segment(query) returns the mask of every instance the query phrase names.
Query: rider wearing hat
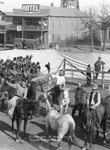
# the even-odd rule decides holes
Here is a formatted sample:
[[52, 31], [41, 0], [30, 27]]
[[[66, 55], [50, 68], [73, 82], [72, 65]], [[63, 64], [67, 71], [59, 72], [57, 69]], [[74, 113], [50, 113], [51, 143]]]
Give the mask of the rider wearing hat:
[[16, 80], [14, 84], [10, 83], [6, 80], [6, 83], [11, 87], [15, 89], [16, 89], [16, 93], [14, 97], [9, 100], [8, 105], [8, 114], [12, 120], [13, 116], [14, 110], [16, 106], [17, 102], [18, 99], [19, 101], [19, 98], [26, 99], [27, 99], [27, 88], [23, 82], [23, 86], [20, 85], [20, 83], [19, 78], [16, 78]]
[[89, 96], [87, 100], [87, 104], [90, 108], [91, 106], [91, 109], [95, 109], [99, 106], [101, 102], [101, 98], [100, 94], [97, 90], [97, 84], [94, 84], [93, 88], [92, 86], [92, 91]]
[[101, 100], [101, 96], [99, 92], [97, 90], [98, 86], [97, 88], [97, 84], [94, 84], [93, 88], [92, 86], [92, 91], [89, 95], [87, 101], [87, 106], [93, 110], [95, 111], [97, 118], [98, 122], [97, 125], [100, 129], [99, 123], [100, 125], [101, 120], [101, 116], [102, 117], [100, 113], [100, 110], [101, 106], [100, 108]]

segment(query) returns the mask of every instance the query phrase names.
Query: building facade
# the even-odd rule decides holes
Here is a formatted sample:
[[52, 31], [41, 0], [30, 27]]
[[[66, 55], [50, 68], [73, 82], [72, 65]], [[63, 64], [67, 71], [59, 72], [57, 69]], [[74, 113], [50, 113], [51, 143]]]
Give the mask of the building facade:
[[69, 37], [75, 37], [79, 38], [83, 32], [80, 30], [82, 25], [81, 24], [80, 18], [83, 17], [81, 12], [78, 10], [74, 8], [66, 8], [47, 6], [40, 6], [40, 8], [38, 12], [27, 12], [29, 11], [23, 12], [23, 10], [21, 9], [14, 9], [13, 12], [8, 12], [4, 13], [7, 15], [3, 16], [3, 19], [6, 23], [3, 30], [4, 30], [4, 37], [6, 37], [6, 43], [14, 44], [14, 39], [17, 38], [35, 39], [44, 43], [45, 44], [49, 45], [51, 43], [55, 43], [60, 40], [64, 40]]

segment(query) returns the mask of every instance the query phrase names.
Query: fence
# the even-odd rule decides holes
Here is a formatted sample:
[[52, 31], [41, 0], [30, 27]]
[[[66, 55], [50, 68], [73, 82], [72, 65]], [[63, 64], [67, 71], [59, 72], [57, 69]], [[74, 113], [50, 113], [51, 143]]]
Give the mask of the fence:
[[[99, 80], [96, 80], [93, 78], [88, 77], [86, 74], [87, 70], [82, 70], [78, 68], [70, 62], [65, 58], [64, 57], [63, 63], [63, 67], [64, 75], [66, 75], [66, 72], [72, 72], [73, 75], [74, 73], [75, 72], [80, 73], [84, 75], [86, 77], [90, 78], [93, 83], [99, 84], [98, 81]], [[105, 79], [104, 80], [105, 75], [109, 75], [110, 73], [110, 72], [108, 72], [104, 71], [104, 63], [102, 66], [102, 71], [97, 72], [100, 74], [101, 74], [101, 81], [100, 79], [101, 83], [100, 84], [103, 89], [104, 89], [106, 84], [107, 87], [109, 84], [109, 83], [107, 80], [105, 84]], [[75, 68], [74, 69], [70, 69], [66, 68], [66, 64], [68, 63], [71, 67], [71, 68]], [[91, 74], [93, 74], [93, 77], [95, 72], [94, 71], [90, 71]]]

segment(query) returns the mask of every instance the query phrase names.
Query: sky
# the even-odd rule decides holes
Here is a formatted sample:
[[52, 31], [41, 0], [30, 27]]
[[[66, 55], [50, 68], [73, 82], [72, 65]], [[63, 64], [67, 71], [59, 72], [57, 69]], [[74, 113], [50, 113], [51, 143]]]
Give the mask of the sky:
[[[62, 0], [0, 0], [0, 1], [4, 2], [4, 4], [0, 4], [0, 10], [6, 12], [11, 11], [14, 9], [12, 8], [17, 8], [21, 9], [22, 8], [22, 4], [38, 4], [47, 6], [51, 6], [50, 5], [53, 1], [54, 5], [54, 6], [59, 7], [60, 5], [60, 1]], [[110, 0], [79, 0], [80, 11], [81, 10], [86, 10], [91, 7], [95, 7], [96, 8], [100, 7], [100, 3], [101, 5], [104, 1], [104, 4], [106, 4], [110, 5]]]

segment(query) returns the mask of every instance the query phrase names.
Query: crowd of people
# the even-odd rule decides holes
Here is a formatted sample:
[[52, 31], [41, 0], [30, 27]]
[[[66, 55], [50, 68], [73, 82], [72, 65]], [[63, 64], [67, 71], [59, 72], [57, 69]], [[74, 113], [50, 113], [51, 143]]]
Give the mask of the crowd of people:
[[[22, 56], [13, 58], [13, 60], [10, 60], [8, 59], [4, 62], [1, 58], [0, 63], [0, 83], [2, 84], [5, 79], [6, 81], [6, 83], [10, 85], [9, 86], [15, 87], [17, 91], [16, 94], [11, 100], [8, 105], [10, 105], [7, 107], [12, 108], [8, 110], [11, 117], [12, 116], [16, 104], [16, 99], [17, 101], [18, 97], [22, 97], [25, 99], [26, 99], [27, 93], [27, 85], [31, 82], [32, 78], [37, 77], [41, 74], [40, 73], [41, 67], [39, 62], [35, 63], [31, 63], [32, 55], [29, 56], [26, 56], [24, 59]], [[83, 105], [81, 104], [85, 103], [85, 96], [86, 92], [83, 88], [81, 83], [78, 83], [78, 86], [75, 91], [75, 103], [72, 112], [73, 119], [76, 111], [77, 110], [79, 110], [79, 114], [81, 114], [81, 112]], [[100, 94], [97, 90], [97, 86], [96, 84], [92, 87], [92, 91], [89, 95], [87, 99], [87, 103], [88, 107], [91, 107], [91, 109], [99, 110], [97, 109], [101, 102], [101, 98]], [[51, 90], [51, 92], [56, 92], [66, 86], [65, 79], [65, 77], [63, 73], [63, 70], [60, 70], [58, 74], [52, 75], [54, 74], [50, 74], [50, 64], [46, 65], [46, 66], [49, 72], [49, 76], [52, 78], [56, 78], [56, 85]], [[97, 79], [99, 73], [97, 72], [101, 70], [102, 63], [104, 64], [104, 62], [102, 62], [100, 57], [97, 60], [94, 65], [95, 69], [93, 70], [97, 71], [95, 73], [95, 79]], [[91, 82], [91, 67], [89, 64], [87, 67], [87, 86], [90, 86]], [[23, 87], [24, 91], [23, 89], [20, 93], [19, 86]], [[98, 111], [96, 111], [98, 118], [100, 118], [100, 115]], [[13, 105], [14, 107], [10, 107]], [[16, 84], [16, 88], [15, 86]]]
[[7, 59], [4, 63], [4, 61], [2, 58], [0, 61], [0, 83], [1, 83], [3, 79], [10, 79], [13, 84], [16, 80], [17, 79], [18, 81], [18, 79], [22, 81], [26, 82], [27, 85], [31, 80], [33, 78], [39, 76], [41, 69], [40, 63], [38, 62], [34, 63], [36, 62], [31, 62], [31, 60], [33, 56], [32, 55], [28, 56], [28, 55], [25, 57], [21, 57], [23, 56], [18, 57], [14, 57], [13, 60]]

